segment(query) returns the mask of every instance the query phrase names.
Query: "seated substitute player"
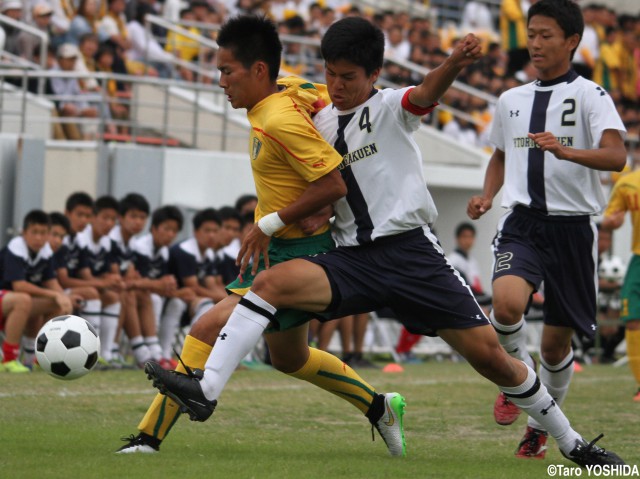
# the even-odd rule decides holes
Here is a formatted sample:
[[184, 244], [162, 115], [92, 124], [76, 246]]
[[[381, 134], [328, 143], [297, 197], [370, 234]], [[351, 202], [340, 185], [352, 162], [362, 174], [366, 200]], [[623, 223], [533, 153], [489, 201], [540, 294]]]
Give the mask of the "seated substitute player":
[[37, 333], [46, 320], [56, 316], [72, 313], [74, 306], [79, 306], [81, 301], [79, 296], [65, 293], [55, 277], [52, 259], [53, 253], [48, 243], [50, 222], [48, 214], [40, 210], [32, 210], [24, 217], [22, 235], [12, 239], [0, 252], [0, 276], [2, 280], [2, 289], [31, 295], [31, 309], [22, 340], [22, 363], [28, 367], [32, 367], [35, 357], [35, 342]]
[[[74, 272], [74, 276], [78, 274], [81, 266], [79, 262], [80, 255], [70, 254], [69, 249], [64, 243], [71, 233], [69, 220], [64, 214], [57, 212], [53, 212], [49, 214], [51, 224], [48, 241], [53, 253], [53, 266], [56, 277], [63, 288], [65, 288], [65, 293], [72, 293], [82, 298], [82, 304], [80, 308], [76, 309], [76, 312], [89, 321], [99, 333], [101, 309], [101, 303], [99, 293], [95, 287], [89, 286], [81, 278], [76, 278], [70, 279], [68, 266], [70, 262], [70, 259], [73, 255], [73, 262], [77, 262], [79, 266]], [[61, 279], [63, 277], [72, 283], [74, 286], [65, 287]], [[73, 241], [75, 251], [76, 249], [80, 253], [80, 247], [75, 237]]]
[[8, 290], [0, 289], [0, 331], [4, 332], [4, 339], [2, 342], [2, 350], [3, 358], [0, 367], [0, 371], [11, 373], [26, 373], [31, 370], [19, 361], [21, 339], [28, 321], [31, 309], [31, 297], [25, 293], [20, 293]]
[[219, 246], [215, 251], [218, 264], [218, 270], [222, 278], [222, 284], [228, 284], [235, 280], [239, 273], [239, 268], [236, 264], [235, 261], [239, 247], [241, 234], [243, 226], [243, 219], [239, 212], [233, 207], [229, 206], [219, 208], [218, 213], [221, 219], [220, 237]]
[[[384, 37], [382, 31], [363, 18], [348, 17], [333, 24], [322, 38], [321, 47], [329, 93], [333, 103], [313, 118], [318, 130], [344, 155], [340, 170], [349, 188], [346, 197], [336, 202], [333, 235], [338, 247], [328, 253], [283, 262], [259, 273], [249, 291], [239, 303], [221, 332], [224, 341], [218, 341], [207, 362], [204, 373], [164, 371], [157, 364], [148, 363], [145, 370], [159, 389], [174, 399], [196, 420], [204, 420], [212, 414], [221, 391], [237, 364], [254, 345], [279, 309], [291, 308], [320, 312], [335, 318], [390, 307], [410, 331], [425, 334], [437, 334], [468, 360], [479, 373], [492, 381], [522, 409], [544, 425], [556, 439], [564, 456], [580, 465], [624, 463], [618, 456], [587, 442], [576, 432], [530, 367], [507, 354], [498, 341], [495, 331], [477, 303], [469, 287], [450, 266], [430, 226], [436, 219], [436, 208], [425, 185], [421, 154], [411, 134], [420, 126], [421, 116], [431, 111], [461, 70], [480, 56], [480, 42], [471, 33], [457, 44], [449, 58], [429, 73], [418, 87], [378, 90], [373, 88], [383, 65]], [[313, 366], [303, 338], [296, 343], [267, 335], [273, 365], [277, 368], [295, 374]], [[247, 256], [241, 251], [241, 271], [247, 267]], [[388, 198], [398, 199], [389, 204]]]
[[[146, 224], [150, 211], [149, 203], [142, 195], [135, 193], [129, 193], [119, 201], [118, 223], [109, 233], [112, 242], [111, 255], [114, 260], [111, 266], [113, 274], [120, 274], [125, 284], [125, 289], [120, 292], [121, 311], [119, 321], [119, 330], [116, 336], [116, 341], [112, 346], [112, 357], [125, 363], [119, 352], [119, 343], [120, 329], [124, 330], [129, 340], [136, 364], [140, 367], [151, 358], [151, 354], [144, 340], [144, 335], [155, 330], [155, 325], [142, 323], [146, 320], [153, 319], [153, 309], [149, 292], [137, 286], [136, 282], [140, 279], [140, 275], [135, 266], [135, 254], [132, 247], [134, 237], [142, 232]], [[145, 311], [142, 315], [137, 314], [139, 310]]]
[[[183, 216], [179, 209], [174, 206], [164, 206], [153, 211], [150, 232], [135, 239], [133, 243], [136, 267], [142, 278], [136, 281], [137, 286], [145, 289], [151, 293], [153, 319], [144, 319], [143, 324], [153, 324], [158, 332], [164, 301], [168, 298], [177, 298], [191, 302], [196, 296], [190, 288], [177, 289], [177, 280], [169, 271], [169, 248], [182, 228], [183, 222]], [[172, 359], [171, 354], [164, 356], [157, 334], [144, 338], [152, 357], [157, 359], [166, 368], [173, 369], [177, 364]], [[139, 311], [139, 314], [149, 314], [149, 311]]]
[[188, 323], [193, 323], [212, 306], [226, 297], [226, 293], [218, 269], [218, 264], [214, 251], [220, 244], [219, 238], [222, 220], [214, 208], [206, 208], [196, 213], [192, 219], [193, 229], [193, 236], [175, 245], [170, 248], [168, 272], [175, 277], [181, 292], [178, 296], [169, 299], [161, 317], [160, 332], [162, 352], [164, 358], [171, 358], [174, 340], [182, 319], [186, 316]]
[[[250, 142], [255, 159], [251, 161], [260, 205], [256, 210], [256, 218], [262, 227], [278, 225], [281, 220], [291, 224], [277, 232], [271, 240], [252, 224], [243, 238], [243, 248], [254, 251], [256, 268], [263, 269], [267, 260], [272, 265], [292, 258], [321, 253], [334, 247], [326, 219], [318, 220], [315, 227], [308, 225], [309, 216], [331, 204], [346, 193], [346, 187], [336, 168], [342, 157], [322, 138], [310, 118], [329, 101], [324, 86], [316, 86], [297, 78], [287, 78], [276, 82], [282, 48], [275, 26], [266, 19], [254, 17], [240, 17], [225, 24], [217, 39], [219, 44], [218, 67], [222, 73], [220, 81], [234, 108], [247, 108], [249, 121], [253, 127]], [[331, 354], [312, 349], [313, 365], [294, 375], [334, 394], [358, 408], [379, 431], [392, 455], [402, 455], [405, 450], [402, 420], [405, 400], [397, 393], [379, 394], [350, 367]], [[219, 330], [213, 331], [209, 324], [224, 323], [244, 292], [250, 287], [254, 275], [246, 273], [228, 288], [234, 292], [202, 316], [186, 338], [181, 359], [191, 367], [203, 368]], [[140, 434], [126, 439], [128, 443], [119, 452], [154, 452], [177, 419], [178, 408], [175, 402], [159, 393], [139, 426]], [[278, 324], [269, 335], [299, 339], [306, 347], [307, 323], [315, 314], [283, 309], [276, 316]], [[266, 250], [267, 244], [269, 249], [258, 265], [257, 254]], [[305, 229], [295, 223], [305, 219]], [[181, 363], [176, 370], [186, 371]], [[304, 231], [314, 231], [310, 236]]]
[[115, 260], [111, 256], [112, 243], [108, 234], [116, 225], [119, 203], [115, 198], [107, 195], [97, 198], [94, 205], [94, 213], [90, 223], [79, 236], [78, 240], [81, 250], [80, 261], [81, 267], [79, 275], [87, 285], [94, 287], [99, 291], [102, 308], [99, 328], [101, 341], [100, 359], [102, 364], [106, 363], [117, 368], [122, 366], [118, 360], [113, 358], [111, 352], [117, 333], [121, 308], [120, 299], [120, 293], [126, 288], [119, 272], [112, 272], [112, 264]]
[[[579, 76], [572, 68], [571, 60], [581, 38], [584, 26], [580, 8], [572, 0], [541, 0], [530, 8], [527, 21], [527, 45], [537, 77], [535, 81], [507, 91], [500, 96], [489, 139], [496, 147], [487, 166], [482, 194], [469, 199], [467, 211], [470, 218], [477, 219], [491, 208], [496, 194], [503, 188], [502, 206], [508, 210], [499, 221], [497, 233], [493, 242], [494, 266], [492, 282], [493, 308], [490, 316], [500, 342], [510, 355], [533, 365], [527, 350], [526, 322], [523, 315], [527, 312], [533, 295], [544, 281], [543, 328], [540, 350], [540, 380], [561, 407], [567, 394], [574, 370], [572, 337], [592, 338], [596, 335], [597, 298], [596, 251], [597, 231], [592, 217], [602, 212], [605, 202], [599, 171], [621, 171], [627, 158], [623, 140], [625, 129], [612, 100], [600, 86]], [[535, 418], [530, 417], [523, 437], [516, 451], [516, 457], [542, 459], [546, 453], [548, 430]], [[512, 399], [500, 393], [494, 404], [494, 418], [499, 425], [510, 425], [517, 419], [520, 411]]]

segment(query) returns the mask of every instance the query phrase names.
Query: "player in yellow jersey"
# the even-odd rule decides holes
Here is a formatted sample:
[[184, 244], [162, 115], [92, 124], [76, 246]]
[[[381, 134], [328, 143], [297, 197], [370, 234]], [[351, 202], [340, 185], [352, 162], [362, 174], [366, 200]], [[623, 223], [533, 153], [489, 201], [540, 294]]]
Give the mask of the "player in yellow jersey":
[[[192, 369], [203, 369], [212, 347], [232, 311], [251, 286], [254, 276], [263, 269], [293, 258], [326, 252], [334, 247], [325, 215], [313, 216], [346, 194], [346, 187], [337, 169], [342, 160], [341, 155], [319, 135], [310, 117], [329, 103], [325, 88], [293, 77], [276, 82], [282, 48], [275, 26], [267, 19], [255, 17], [237, 17], [226, 23], [219, 33], [217, 62], [221, 75], [220, 84], [233, 108], [246, 108], [251, 126], [249, 153], [257, 194], [256, 223], [244, 239], [238, 257], [243, 273], [227, 288], [232, 294], [217, 304], [193, 326], [185, 341], [181, 357], [183, 363], [175, 371], [191, 373]], [[308, 356], [308, 361], [301, 370], [289, 372], [294, 377], [305, 380], [337, 395], [357, 407], [379, 431], [392, 454], [404, 455], [404, 436], [402, 422], [404, 399], [397, 393], [379, 394], [354, 371], [336, 357], [326, 352], [307, 347], [308, 322], [314, 315], [296, 310], [283, 310], [271, 318], [271, 326], [267, 331], [288, 347]], [[140, 434], [126, 438], [127, 444], [119, 449], [120, 453], [155, 452], [177, 419], [180, 409], [174, 401], [165, 396], [158, 394], [138, 427]], [[213, 412], [214, 405], [207, 401], [203, 406]]]
[[609, 200], [601, 226], [606, 229], [616, 229], [622, 226], [626, 212], [630, 212], [633, 227], [632, 240], [632, 249], [633, 255], [628, 267], [621, 292], [622, 306], [620, 317], [625, 324], [626, 331], [625, 335], [629, 364], [638, 386], [638, 390], [634, 396], [634, 401], [640, 402], [640, 169], [621, 177], [615, 185]]

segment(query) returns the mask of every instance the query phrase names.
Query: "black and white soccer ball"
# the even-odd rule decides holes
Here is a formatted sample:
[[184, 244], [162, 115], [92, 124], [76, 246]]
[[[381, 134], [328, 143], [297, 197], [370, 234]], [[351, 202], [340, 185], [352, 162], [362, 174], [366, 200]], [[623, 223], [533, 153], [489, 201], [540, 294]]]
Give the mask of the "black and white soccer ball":
[[86, 320], [78, 316], [69, 315], [52, 318], [38, 332], [36, 340], [36, 356], [39, 365], [52, 376], [59, 379], [68, 380], [79, 378], [85, 375], [94, 368], [98, 360], [100, 347], [100, 340], [96, 331]]
[[624, 279], [626, 272], [626, 265], [619, 256], [613, 256], [605, 258], [601, 261], [598, 270], [599, 278], [612, 282], [621, 283]]

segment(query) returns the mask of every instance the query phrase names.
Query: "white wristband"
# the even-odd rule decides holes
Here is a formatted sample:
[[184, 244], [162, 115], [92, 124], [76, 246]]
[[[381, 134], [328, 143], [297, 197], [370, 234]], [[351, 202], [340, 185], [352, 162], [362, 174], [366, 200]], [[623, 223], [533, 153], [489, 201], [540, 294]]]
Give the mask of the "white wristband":
[[257, 224], [263, 233], [268, 236], [272, 236], [276, 231], [285, 226], [285, 223], [282, 221], [277, 212], [273, 212], [263, 217], [259, 220]]

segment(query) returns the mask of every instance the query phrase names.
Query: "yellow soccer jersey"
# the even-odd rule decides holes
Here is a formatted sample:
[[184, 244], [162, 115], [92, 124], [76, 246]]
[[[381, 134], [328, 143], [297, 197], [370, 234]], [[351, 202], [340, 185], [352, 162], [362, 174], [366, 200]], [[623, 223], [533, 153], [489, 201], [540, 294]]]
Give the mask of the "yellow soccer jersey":
[[607, 208], [605, 212], [605, 216], [609, 215], [616, 211], [630, 211], [633, 228], [632, 241], [632, 250], [635, 255], [640, 255], [640, 169], [620, 178], [615, 185], [610, 197]]
[[[249, 152], [258, 201], [256, 212], [256, 221], [267, 214], [280, 210], [295, 201], [311, 183], [337, 167], [343, 158], [324, 140], [314, 126], [311, 116], [329, 103], [325, 85], [315, 85], [293, 76], [277, 81], [283, 90], [264, 99], [253, 107], [248, 113], [248, 118], [251, 125], [251, 134], [249, 140]], [[297, 225], [287, 225], [274, 235], [281, 238], [295, 238], [305, 236]], [[319, 234], [328, 230], [327, 225], [314, 234]]]

